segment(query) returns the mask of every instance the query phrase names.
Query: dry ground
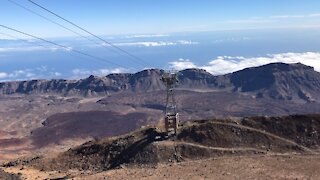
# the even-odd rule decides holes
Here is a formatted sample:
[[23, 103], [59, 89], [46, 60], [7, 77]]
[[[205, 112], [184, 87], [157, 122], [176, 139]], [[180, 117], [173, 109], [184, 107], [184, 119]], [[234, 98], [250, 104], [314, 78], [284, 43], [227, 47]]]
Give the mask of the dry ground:
[[[116, 105], [112, 104], [108, 105], [101, 104], [95, 102], [104, 97], [96, 97], [92, 98], [88, 97], [64, 97], [57, 95], [2, 95], [0, 98], [0, 163], [31, 155], [35, 155], [35, 150], [37, 153], [48, 152], [45, 150], [50, 148], [50, 151], [58, 151], [62, 152], [70, 148], [83, 143], [92, 138], [92, 134], [84, 133], [76, 137], [56, 139], [50, 142], [47, 140], [45, 148], [36, 147], [37, 144], [31, 136], [31, 132], [35, 131], [36, 132], [48, 130], [48, 127], [44, 127], [42, 123], [46, 121], [47, 118], [59, 113], [97, 111], [103, 111], [116, 113], [120, 113], [124, 115], [132, 113], [139, 112], [147, 114], [153, 114], [158, 122], [159, 116], [162, 116], [161, 111], [155, 113], [156, 110], [144, 108], [132, 108], [131, 106], [121, 105]], [[56, 130], [46, 132], [47, 136], [54, 138], [58, 134]], [[68, 131], [69, 127], [63, 126], [65, 127], [59, 127], [61, 131]], [[79, 130], [86, 130], [89, 128], [83, 127], [73, 127]], [[132, 126], [124, 128], [123, 129], [129, 128], [131, 130], [136, 128], [139, 124]], [[116, 133], [116, 130], [107, 131], [107, 133]], [[143, 118], [147, 120], [149, 118]], [[92, 119], [88, 119], [89, 122]], [[101, 128], [105, 128], [103, 125]]]
[[[39, 95], [4, 95], [0, 96], [0, 162], [11, 160], [29, 155], [34, 152], [34, 141], [30, 137], [30, 133], [39, 130], [46, 131], [47, 127], [43, 128], [43, 123], [48, 117], [60, 113], [91, 111], [110, 111], [123, 114], [138, 113], [151, 114], [156, 122], [142, 121], [144, 125], [157, 123], [163, 116], [165, 91], [155, 91], [146, 93], [124, 93], [114, 94], [107, 97], [103, 96], [99, 97], [63, 97], [59, 95], [51, 95], [47, 94]], [[240, 117], [256, 115], [273, 115], [316, 113], [320, 112], [320, 105], [316, 103], [297, 104], [290, 101], [280, 101], [268, 99], [256, 99], [250, 95], [222, 92], [192, 91], [178, 90], [176, 99], [179, 109], [181, 121], [212, 118], [213, 117]], [[72, 139], [59, 138], [49, 143], [53, 146], [59, 146], [62, 141], [71, 141]], [[45, 133], [50, 137], [57, 137], [56, 130]], [[97, 138], [87, 133], [83, 133], [80, 137], [91, 138]], [[88, 128], [73, 127], [81, 133]], [[58, 128], [63, 131], [68, 131], [68, 126], [63, 126]], [[127, 127], [131, 130], [138, 126], [132, 124]], [[118, 129], [113, 129], [111, 134], [117, 134]], [[75, 145], [80, 141], [77, 138]]]
[[266, 179], [320, 179], [320, 155], [288, 155], [273, 155], [230, 157], [226, 157], [195, 161], [191, 161], [172, 164], [161, 164], [154, 167], [124, 167], [120, 169], [113, 170], [96, 173], [86, 171], [78, 172], [69, 172], [66, 174], [55, 172], [47, 172], [31, 169], [21, 169], [18, 167], [5, 169], [5, 171], [12, 173], [22, 173], [22, 179], [29, 179], [31, 180], [51, 178], [62, 178], [69, 174], [70, 179], [78, 180], [93, 179], [108, 179], [112, 180], [125, 179], [195, 179]]

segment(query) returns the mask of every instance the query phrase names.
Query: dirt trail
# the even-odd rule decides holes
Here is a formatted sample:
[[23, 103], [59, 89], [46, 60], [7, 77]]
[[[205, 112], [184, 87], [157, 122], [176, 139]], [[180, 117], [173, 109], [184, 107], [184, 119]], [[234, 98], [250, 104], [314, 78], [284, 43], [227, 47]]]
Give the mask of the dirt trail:
[[232, 157], [226, 157], [206, 160], [192, 161], [176, 163], [169, 166], [164, 164], [161, 164], [152, 168], [125, 168], [101, 172], [96, 174], [86, 175], [81, 175], [73, 179], [76, 180], [82, 180], [91, 179], [100, 180], [107, 179], [111, 180], [138, 179], [148, 180], [169, 179], [187, 179], [191, 180], [208, 179], [247, 179], [251, 180], [256, 179], [266, 179], [274, 180], [283, 179], [281, 180], [290, 179], [320, 179], [320, 171], [318, 171], [320, 167], [319, 156], [290, 155], [274, 156], [265, 155], [259, 156], [254, 156]]
[[237, 124], [229, 123], [215, 122], [211, 122], [209, 123], [215, 124], [229, 126], [231, 126], [239, 128], [246, 129], [248, 130], [257, 132], [274, 138], [285, 142], [296, 146], [309, 153], [313, 154], [317, 154], [317, 153], [310, 149], [297, 143], [293, 141], [276, 135], [265, 131], [266, 130], [255, 129], [257, 128], [252, 128], [250, 127]]
[[22, 179], [29, 180], [39, 180], [50, 179], [61, 178], [66, 177], [66, 174], [52, 171], [54, 172], [48, 172], [37, 170], [38, 169], [29, 168], [11, 167], [12, 168], [8, 168], [4, 169], [5, 172], [15, 174], [21, 174]]
[[161, 144], [169, 145], [173, 146], [180, 145], [187, 145], [191, 146], [205, 149], [209, 149], [219, 151], [232, 151], [230, 152], [237, 151], [252, 151], [264, 153], [267, 153], [267, 151], [255, 148], [231, 148], [215, 147], [207, 146], [199, 144], [189, 142], [177, 141], [164, 141], [166, 142], [161, 142]]

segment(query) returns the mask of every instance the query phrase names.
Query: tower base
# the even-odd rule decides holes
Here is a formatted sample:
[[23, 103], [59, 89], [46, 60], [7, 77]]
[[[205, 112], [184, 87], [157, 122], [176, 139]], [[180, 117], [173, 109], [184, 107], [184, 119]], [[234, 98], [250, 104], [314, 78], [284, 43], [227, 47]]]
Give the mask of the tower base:
[[178, 127], [179, 123], [179, 114], [177, 113], [175, 114], [166, 114], [165, 119], [165, 124], [166, 132], [169, 134], [167, 135], [177, 134]]

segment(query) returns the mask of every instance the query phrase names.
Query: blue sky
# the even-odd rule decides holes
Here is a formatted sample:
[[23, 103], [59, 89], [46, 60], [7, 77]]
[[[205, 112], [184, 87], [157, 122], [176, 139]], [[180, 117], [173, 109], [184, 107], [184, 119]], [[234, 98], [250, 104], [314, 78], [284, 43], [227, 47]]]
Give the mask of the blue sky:
[[[312, 0], [268, 0], [264, 1], [242, 0], [203, 0], [199, 1], [191, 0], [163, 0], [159, 1], [143, 0], [109, 0], [105, 1], [97, 0], [64, 0], [66, 1], [33, 0], [36, 2], [97, 34], [129, 34], [152, 33], [164, 33], [194, 31], [203, 31], [233, 29], [260, 28], [273, 28], [302, 26], [300, 27], [317, 26], [320, 24], [320, 1]], [[6, 0], [0, 1], [0, 22], [6, 25], [25, 30], [44, 37], [69, 36], [73, 34], [62, 29], [20, 8]], [[12, 0], [43, 15], [65, 24], [54, 17], [35, 6], [25, 0]]]
[[[117, 72], [134, 72], [147, 68], [180, 69], [197, 67], [205, 69], [214, 74], [224, 74], [248, 67], [261, 65], [272, 62], [284, 62], [289, 63], [300, 62], [314, 67], [320, 72], [320, 1], [312, 0], [251, 0], [198, 0], [64, 0], [34, 0], [34, 1], [99, 36], [100, 36], [148, 63], [138, 63], [126, 55], [113, 49], [95, 38], [95, 43], [82, 38], [19, 7], [10, 1], [18, 3], [26, 8], [67, 27], [85, 36], [85, 33], [34, 5], [26, 0], [0, 0], [0, 25], [5, 25], [43, 38], [47, 38], [68, 48], [60, 48], [5, 29], [0, 27], [0, 81], [35, 79], [65, 78], [69, 79], [82, 78], [93, 74], [101, 76]], [[91, 58], [82, 56], [71, 51], [78, 50], [116, 64], [105, 62], [97, 62]]]

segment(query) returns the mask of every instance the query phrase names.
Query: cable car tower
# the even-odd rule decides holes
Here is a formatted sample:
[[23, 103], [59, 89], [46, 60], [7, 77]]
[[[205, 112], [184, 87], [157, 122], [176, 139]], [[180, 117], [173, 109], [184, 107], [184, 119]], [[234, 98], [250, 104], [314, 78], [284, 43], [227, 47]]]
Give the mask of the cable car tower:
[[179, 115], [177, 112], [177, 108], [175, 99], [174, 94], [174, 87], [177, 82], [178, 82], [177, 75], [175, 72], [169, 71], [163, 74], [161, 79], [165, 85], [167, 94], [166, 99], [165, 118], [165, 128], [168, 135], [173, 135], [177, 134], [177, 132], [179, 121]]

